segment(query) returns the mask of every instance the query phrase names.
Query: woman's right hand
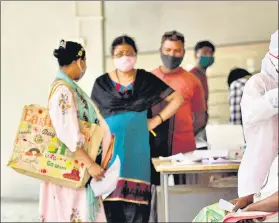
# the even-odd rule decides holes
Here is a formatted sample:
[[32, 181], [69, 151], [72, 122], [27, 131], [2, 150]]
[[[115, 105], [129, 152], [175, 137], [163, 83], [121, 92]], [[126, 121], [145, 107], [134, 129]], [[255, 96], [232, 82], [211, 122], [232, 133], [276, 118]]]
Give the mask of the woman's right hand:
[[233, 211], [235, 212], [239, 209], [241, 209], [245, 208], [252, 203], [253, 203], [253, 195], [249, 195], [247, 196], [238, 198], [231, 201], [232, 204], [236, 206], [234, 207]]
[[101, 181], [102, 179], [103, 177], [104, 179], [104, 170], [105, 169], [101, 168], [101, 166], [96, 163], [92, 163], [92, 164], [88, 169], [88, 173], [97, 181]]
[[150, 131], [154, 130], [157, 126], [161, 124], [162, 122], [159, 116], [158, 115], [150, 119], [148, 119], [148, 130]]

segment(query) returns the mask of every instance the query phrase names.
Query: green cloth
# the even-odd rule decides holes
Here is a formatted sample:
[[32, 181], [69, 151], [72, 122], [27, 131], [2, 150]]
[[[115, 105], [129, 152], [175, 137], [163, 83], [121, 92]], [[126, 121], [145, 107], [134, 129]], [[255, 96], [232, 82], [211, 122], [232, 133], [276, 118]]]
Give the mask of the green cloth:
[[225, 217], [225, 211], [219, 208], [218, 203], [216, 203], [202, 209], [199, 213], [194, 219], [192, 222], [223, 222], [223, 218]]
[[89, 208], [88, 209], [88, 221], [91, 222], [95, 220], [96, 218], [96, 214], [99, 210], [99, 207], [97, 199], [96, 199], [93, 191], [90, 186], [89, 184], [86, 188], [86, 194], [87, 204]]

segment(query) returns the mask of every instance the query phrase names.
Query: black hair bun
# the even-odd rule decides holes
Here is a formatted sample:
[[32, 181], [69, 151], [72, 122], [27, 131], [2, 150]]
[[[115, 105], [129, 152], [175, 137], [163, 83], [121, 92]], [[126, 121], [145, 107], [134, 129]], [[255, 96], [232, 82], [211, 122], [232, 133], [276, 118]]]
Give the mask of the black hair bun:
[[66, 43], [67, 45], [66, 41], [62, 40], [60, 42], [59, 48], [54, 50], [53, 54], [57, 59], [61, 59], [61, 56], [62, 58], [64, 54], [65, 56], [66, 50]]
[[74, 42], [61, 40], [60, 43], [59, 48], [54, 50], [53, 53], [54, 57], [57, 58], [59, 65], [62, 66], [68, 65], [72, 63], [74, 61], [80, 59], [78, 58], [84, 59], [85, 57], [85, 52], [81, 44]]
[[66, 50], [60, 47], [60, 48], [54, 50], [53, 54], [55, 58], [56, 57], [58, 59], [59, 59], [63, 58], [64, 54], [65, 56]]

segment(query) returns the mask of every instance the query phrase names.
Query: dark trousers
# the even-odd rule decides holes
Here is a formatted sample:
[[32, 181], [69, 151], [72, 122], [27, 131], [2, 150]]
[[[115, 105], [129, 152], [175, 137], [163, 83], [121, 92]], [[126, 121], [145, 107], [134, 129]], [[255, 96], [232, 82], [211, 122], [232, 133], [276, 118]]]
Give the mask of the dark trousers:
[[109, 223], [148, 223], [149, 219], [150, 211], [150, 205], [138, 204], [121, 201], [104, 201], [104, 207], [106, 215], [107, 221]]

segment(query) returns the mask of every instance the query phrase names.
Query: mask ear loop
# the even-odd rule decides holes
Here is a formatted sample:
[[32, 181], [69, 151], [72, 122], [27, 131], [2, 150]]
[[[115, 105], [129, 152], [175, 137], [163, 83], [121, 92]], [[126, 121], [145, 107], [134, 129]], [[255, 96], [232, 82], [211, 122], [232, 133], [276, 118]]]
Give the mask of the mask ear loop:
[[78, 79], [79, 80], [83, 77], [85, 72], [84, 71], [81, 67], [81, 64], [80, 64], [82, 60], [80, 59], [77, 63], [78, 68], [79, 66], [80, 71], [80, 75]]
[[81, 65], [80, 62], [81, 64], [80, 60], [81, 62], [81, 58], [77, 63], [78, 66], [80, 70], [81, 73], [82, 71]]

